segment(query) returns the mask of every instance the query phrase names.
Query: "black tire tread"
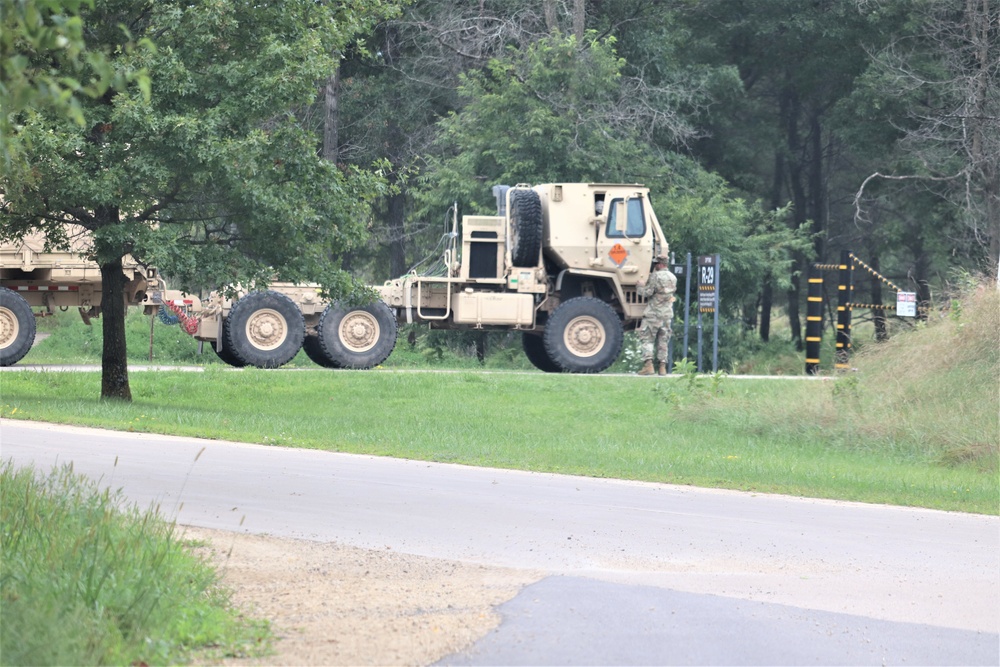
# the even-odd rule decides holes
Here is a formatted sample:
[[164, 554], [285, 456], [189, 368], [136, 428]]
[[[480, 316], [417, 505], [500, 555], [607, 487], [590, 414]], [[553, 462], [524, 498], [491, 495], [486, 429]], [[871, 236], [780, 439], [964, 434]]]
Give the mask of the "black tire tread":
[[0, 366], [12, 366], [22, 359], [30, 350], [34, 342], [36, 334], [36, 321], [30, 306], [20, 294], [8, 288], [0, 287], [0, 306], [10, 311], [18, 321], [18, 335], [8, 346], [0, 351]]
[[510, 194], [511, 245], [511, 260], [514, 266], [522, 267], [537, 266], [542, 242], [543, 226], [540, 196], [532, 190], [522, 189], [513, 189]]
[[553, 362], [546, 352], [543, 337], [535, 334], [530, 334], [526, 332], [522, 334], [522, 344], [526, 357], [533, 366], [539, 370], [549, 373], [556, 373], [561, 372], [561, 368]]
[[[260, 368], [277, 368], [291, 360], [301, 348], [305, 332], [304, 318], [298, 306], [286, 295], [272, 291], [255, 291], [244, 296], [234, 303], [223, 328], [224, 346], [234, 358], [244, 365]], [[272, 350], [261, 350], [253, 346], [245, 336], [245, 324], [252, 314], [263, 307], [274, 310], [283, 316], [288, 328], [288, 335], [282, 345]]]
[[302, 348], [309, 359], [318, 365], [325, 368], [339, 368], [339, 366], [327, 357], [324, 352], [321, 344], [317, 336], [307, 336], [304, 339]]
[[[575, 297], [560, 304], [552, 313], [547, 322], [543, 337], [546, 351], [551, 360], [564, 371], [575, 373], [600, 373], [612, 365], [617, 359], [621, 351], [624, 339], [624, 330], [621, 320], [609, 304], [594, 297]], [[600, 320], [605, 330], [607, 344], [593, 357], [582, 358], [573, 354], [566, 348], [563, 338], [564, 330], [569, 323], [579, 316], [590, 316]]]
[[[327, 307], [322, 314], [317, 328], [319, 345], [325, 357], [334, 368], [368, 369], [383, 363], [391, 354], [394, 349], [398, 334], [397, 322], [393, 312], [383, 301], [377, 301], [367, 306], [357, 307], [345, 307], [338, 303], [334, 303]], [[374, 316], [379, 324], [381, 336], [372, 348], [361, 353], [349, 350], [342, 343], [338, 334], [340, 324], [344, 317], [357, 310], [362, 310]]]

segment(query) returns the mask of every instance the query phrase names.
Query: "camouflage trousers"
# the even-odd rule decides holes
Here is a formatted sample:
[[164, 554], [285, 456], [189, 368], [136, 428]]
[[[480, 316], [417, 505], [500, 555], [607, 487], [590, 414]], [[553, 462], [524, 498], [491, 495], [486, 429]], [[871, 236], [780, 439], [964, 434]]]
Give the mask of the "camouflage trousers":
[[672, 318], [653, 318], [645, 316], [638, 331], [638, 336], [640, 344], [641, 357], [643, 361], [654, 359], [654, 350], [655, 356], [659, 361], [666, 362], [668, 354], [668, 346], [672, 331], [671, 326]]

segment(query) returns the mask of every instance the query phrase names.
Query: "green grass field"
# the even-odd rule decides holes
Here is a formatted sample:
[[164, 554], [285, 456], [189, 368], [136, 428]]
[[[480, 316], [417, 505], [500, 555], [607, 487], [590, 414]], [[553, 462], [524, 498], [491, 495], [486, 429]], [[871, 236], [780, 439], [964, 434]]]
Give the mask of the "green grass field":
[[208, 364], [201, 373], [161, 371], [131, 373], [133, 403], [98, 401], [99, 373], [52, 372], [3, 373], [0, 416], [110, 428], [550, 472], [706, 486], [999, 514], [998, 445], [1000, 434], [1000, 294], [985, 287], [930, 321], [881, 345], [870, 344], [852, 360], [858, 369], [835, 378], [756, 380], [688, 375], [664, 378], [613, 375], [575, 376], [472, 368], [445, 372], [413, 372], [399, 366], [356, 372], [319, 370], [313, 365], [291, 370], [267, 371]]

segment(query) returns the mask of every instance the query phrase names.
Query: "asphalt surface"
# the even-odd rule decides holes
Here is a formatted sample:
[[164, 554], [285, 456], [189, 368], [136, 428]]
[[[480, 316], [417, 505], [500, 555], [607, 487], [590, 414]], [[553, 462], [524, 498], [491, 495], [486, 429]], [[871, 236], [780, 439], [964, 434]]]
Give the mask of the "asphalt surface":
[[546, 576], [500, 607], [502, 625], [467, 651], [444, 659], [441, 664], [849, 664], [1000, 665], [1000, 520], [996, 517], [479, 468], [181, 438], [110, 432], [0, 420], [0, 458], [45, 469], [60, 461], [123, 492], [142, 507], [154, 504], [182, 524], [301, 538], [540, 571]]

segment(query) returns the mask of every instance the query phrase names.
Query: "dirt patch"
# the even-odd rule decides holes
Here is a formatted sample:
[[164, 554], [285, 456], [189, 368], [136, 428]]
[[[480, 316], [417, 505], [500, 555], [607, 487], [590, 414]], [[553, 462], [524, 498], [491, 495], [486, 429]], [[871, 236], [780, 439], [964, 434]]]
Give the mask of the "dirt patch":
[[209, 558], [217, 568], [225, 586], [233, 591], [233, 602], [249, 615], [270, 620], [275, 637], [274, 654], [260, 659], [226, 660], [225, 665], [427, 665], [468, 646], [498, 625], [500, 620], [493, 607], [514, 597], [521, 587], [540, 578], [540, 573], [491, 567], [407, 555], [388, 551], [371, 551], [341, 545], [184, 527], [184, 539], [194, 541], [195, 551]]

